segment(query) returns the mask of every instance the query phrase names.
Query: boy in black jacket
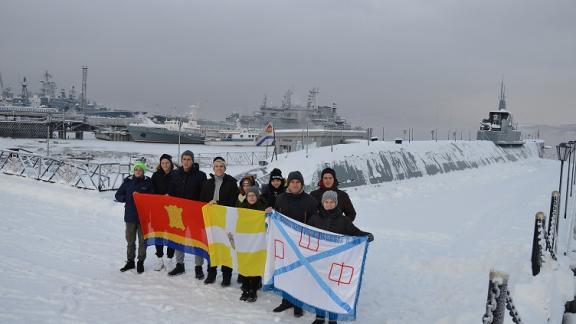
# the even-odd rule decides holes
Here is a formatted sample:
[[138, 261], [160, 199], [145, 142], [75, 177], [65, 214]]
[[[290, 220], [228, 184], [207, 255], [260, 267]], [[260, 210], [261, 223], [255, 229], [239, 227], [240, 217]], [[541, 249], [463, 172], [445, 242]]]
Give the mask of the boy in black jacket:
[[[355, 236], [367, 236], [370, 243], [374, 238], [372, 234], [367, 232], [362, 231], [355, 226], [349, 218], [342, 215], [342, 211], [337, 207], [338, 203], [338, 194], [334, 191], [328, 190], [323, 193], [322, 198], [322, 204], [323, 208], [318, 211], [310, 220], [308, 224], [314, 227], [331, 232], [344, 235]], [[317, 314], [315, 321], [311, 324], [320, 324], [325, 323], [325, 314]], [[328, 324], [334, 324], [338, 322], [335, 320], [329, 320]], [[330, 318], [330, 313], [327, 314]]]

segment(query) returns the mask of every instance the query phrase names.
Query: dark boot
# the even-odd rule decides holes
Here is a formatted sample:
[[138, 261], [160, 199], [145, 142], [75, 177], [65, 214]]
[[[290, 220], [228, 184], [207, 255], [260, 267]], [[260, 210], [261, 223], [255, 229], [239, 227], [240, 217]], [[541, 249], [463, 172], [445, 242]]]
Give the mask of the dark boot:
[[337, 324], [337, 321], [335, 320], [330, 320], [329, 319], [328, 324]]
[[314, 324], [324, 324], [325, 322], [325, 318], [321, 317], [319, 317], [317, 316], [315, 320], [311, 323]]
[[245, 277], [240, 274], [238, 274], [237, 278], [237, 282], [238, 284], [242, 284], [244, 279], [244, 278]]
[[294, 306], [294, 317], [298, 318], [303, 316], [303, 312], [302, 308]]
[[246, 301], [248, 299], [249, 295], [248, 291], [244, 290], [246, 291], [243, 291], [241, 296], [240, 299], [242, 301]]
[[144, 261], [138, 261], [137, 264], [137, 273], [140, 274], [144, 272]]
[[185, 268], [184, 263], [177, 263], [174, 269], [168, 273], [168, 276], [175, 276], [180, 275], [185, 273]]
[[126, 262], [125, 266], [120, 269], [121, 272], [124, 272], [128, 270], [136, 268], [135, 267], [135, 262], [132, 260], [130, 260]]
[[283, 299], [280, 305], [273, 309], [273, 312], [278, 313], [278, 312], [282, 312], [295, 306], [288, 301], [289, 300]]
[[204, 279], [204, 275], [203, 271], [202, 266], [195, 266], [195, 278], [199, 280], [200, 280]]
[[248, 297], [246, 301], [250, 303], [256, 302], [257, 298], [257, 294], [256, 290], [250, 290], [248, 294]]
[[232, 274], [231, 271], [223, 271], [222, 274], [223, 279], [222, 280], [221, 286], [223, 287], [227, 287], [231, 285], [231, 278]]
[[205, 280], [204, 279], [204, 284], [210, 284], [214, 283], [216, 279], [217, 271], [216, 267], [209, 267], [207, 272], [207, 276]]

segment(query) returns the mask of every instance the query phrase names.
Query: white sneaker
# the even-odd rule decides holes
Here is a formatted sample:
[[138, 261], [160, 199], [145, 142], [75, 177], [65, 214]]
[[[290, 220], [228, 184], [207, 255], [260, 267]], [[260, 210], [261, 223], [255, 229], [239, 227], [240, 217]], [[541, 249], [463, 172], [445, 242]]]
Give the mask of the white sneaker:
[[158, 257], [154, 265], [154, 271], [161, 271], [164, 267], [163, 259], [162, 257]]
[[174, 269], [175, 267], [175, 259], [173, 258], [167, 258], [166, 264], [165, 265], [165, 269], [168, 271], [170, 271]]

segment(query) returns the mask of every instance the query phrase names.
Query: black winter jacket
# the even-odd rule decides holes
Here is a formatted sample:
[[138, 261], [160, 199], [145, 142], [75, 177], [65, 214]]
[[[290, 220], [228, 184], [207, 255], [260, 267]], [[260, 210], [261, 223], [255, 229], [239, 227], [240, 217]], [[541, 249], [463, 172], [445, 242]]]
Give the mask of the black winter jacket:
[[322, 209], [311, 218], [308, 224], [311, 226], [334, 233], [345, 235], [354, 236], [369, 236], [369, 241], [373, 240], [373, 237], [371, 233], [362, 231], [355, 226], [349, 218], [342, 216], [342, 211], [337, 208], [327, 211]]
[[307, 223], [313, 215], [317, 213], [318, 202], [313, 197], [306, 193], [294, 194], [286, 192], [277, 197], [274, 209], [284, 215], [302, 223]]
[[159, 194], [163, 195], [169, 193], [170, 185], [172, 178], [172, 174], [176, 171], [171, 171], [170, 173], [166, 174], [163, 170], [159, 170], [159, 171], [154, 172], [151, 178], [155, 194]]
[[[223, 182], [220, 188], [219, 195], [219, 200], [216, 204], [231, 207], [236, 207], [236, 203], [238, 199], [239, 190], [237, 184], [237, 180], [233, 177], [227, 174], [224, 174]], [[200, 197], [200, 201], [209, 202], [213, 199], [215, 187], [215, 179], [213, 174], [209, 174], [211, 178], [206, 181], [203, 186], [201, 192]]]
[[347, 193], [339, 189], [335, 188], [322, 188], [322, 187], [315, 190], [310, 193], [319, 203], [319, 210], [324, 209], [321, 202], [323, 193], [330, 190], [336, 192], [338, 201], [337, 207], [342, 211], [344, 215], [354, 222], [356, 216], [356, 212], [352, 203]]
[[262, 186], [262, 195], [266, 200], [268, 204], [267, 208], [268, 207], [274, 207], [277, 199], [279, 195], [285, 193], [286, 189], [285, 184], [284, 186], [284, 181], [282, 178], [282, 182], [281, 184], [278, 188], [274, 188], [270, 183], [267, 184]]
[[255, 204], [252, 205], [248, 203], [247, 199], [246, 199], [242, 202], [237, 201], [237, 203], [236, 207], [264, 211], [268, 206], [268, 204], [265, 199], [261, 196], [262, 197], [259, 197]]
[[199, 201], [202, 188], [206, 180], [206, 174], [199, 170], [199, 164], [194, 163], [191, 170], [186, 173], [182, 167], [172, 172], [171, 180], [168, 192], [170, 196], [178, 197], [193, 200]]
[[133, 196], [133, 192], [146, 193], [153, 193], [153, 187], [152, 182], [150, 178], [145, 176], [143, 177], [134, 177], [133, 175], [124, 179], [122, 184], [117, 191], [115, 195], [116, 201], [125, 203], [124, 221], [128, 223], [139, 223], [139, 220]]

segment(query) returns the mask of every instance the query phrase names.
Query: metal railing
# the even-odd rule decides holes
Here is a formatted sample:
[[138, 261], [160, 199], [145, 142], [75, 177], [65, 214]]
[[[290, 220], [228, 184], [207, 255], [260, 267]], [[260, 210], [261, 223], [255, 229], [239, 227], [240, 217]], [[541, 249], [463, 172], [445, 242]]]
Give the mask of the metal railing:
[[102, 191], [118, 189], [125, 177], [130, 174], [130, 164], [126, 163], [96, 163], [65, 159], [58, 159], [19, 151], [5, 150], [0, 150], [0, 171], [4, 174], [20, 176], [47, 182], [67, 184], [77, 188]]

